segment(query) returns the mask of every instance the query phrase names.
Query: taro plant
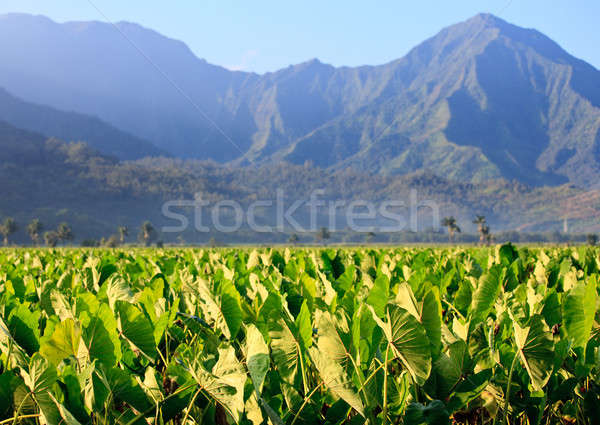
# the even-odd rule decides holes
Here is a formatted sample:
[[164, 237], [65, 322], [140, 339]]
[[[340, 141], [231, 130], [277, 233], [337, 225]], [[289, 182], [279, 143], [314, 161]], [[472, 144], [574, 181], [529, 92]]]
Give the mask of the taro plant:
[[416, 424], [592, 424], [596, 420], [600, 397], [598, 359], [600, 355], [600, 328], [598, 324], [599, 249], [590, 247], [517, 249], [511, 244], [490, 248], [282, 249], [130, 249], [0, 250], [0, 423], [81, 424]]

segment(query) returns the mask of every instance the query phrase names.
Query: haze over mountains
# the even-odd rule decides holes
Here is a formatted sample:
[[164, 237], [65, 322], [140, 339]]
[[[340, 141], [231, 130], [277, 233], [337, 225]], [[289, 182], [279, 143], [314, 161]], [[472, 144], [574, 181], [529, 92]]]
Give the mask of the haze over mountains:
[[[538, 31], [516, 27], [485, 13], [447, 28], [415, 48], [405, 57], [384, 65], [336, 68], [314, 60], [262, 75], [228, 70], [199, 59], [182, 43], [131, 23], [112, 24], [89, 22], [59, 24], [40, 16], [12, 14], [0, 17], [0, 87], [24, 101], [92, 116], [136, 138], [139, 155], [116, 152], [109, 137], [105, 137], [106, 147], [94, 142], [93, 146], [127, 159], [155, 154], [142, 140], [150, 141], [160, 149], [178, 157], [208, 159], [236, 164], [263, 163], [283, 160], [299, 164], [310, 161], [319, 166], [336, 169], [349, 166], [372, 173], [401, 174], [427, 169], [456, 180], [473, 181], [502, 177], [536, 185], [570, 182], [585, 187], [594, 186], [600, 177], [600, 71], [570, 55]], [[50, 134], [54, 129], [38, 127], [5, 113], [0, 117], [17, 126]]]
[[93, 148], [118, 158], [129, 160], [152, 156], [168, 156], [167, 152], [160, 149], [151, 143], [119, 130], [95, 117], [74, 112], [64, 112], [47, 106], [28, 103], [11, 95], [5, 90], [0, 88], [0, 121], [10, 123], [15, 127], [68, 141], [83, 141]]

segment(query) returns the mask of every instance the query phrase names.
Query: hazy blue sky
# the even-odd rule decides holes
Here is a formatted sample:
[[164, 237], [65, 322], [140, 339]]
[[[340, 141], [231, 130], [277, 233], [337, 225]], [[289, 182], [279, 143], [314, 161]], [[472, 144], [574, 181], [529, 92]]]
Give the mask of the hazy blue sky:
[[332, 1], [295, 0], [217, 1], [195, 0], [1, 0], [0, 13], [19, 12], [42, 14], [60, 22], [71, 20], [105, 20], [93, 4], [112, 21], [132, 21], [154, 29], [165, 35], [185, 41], [197, 55], [213, 63], [233, 68], [262, 72], [270, 71], [316, 57], [324, 62], [339, 65], [380, 64], [403, 56], [409, 49], [446, 26], [466, 19], [480, 12], [489, 12], [517, 25], [536, 28], [552, 38], [574, 55], [600, 68], [600, 0], [418, 0]]

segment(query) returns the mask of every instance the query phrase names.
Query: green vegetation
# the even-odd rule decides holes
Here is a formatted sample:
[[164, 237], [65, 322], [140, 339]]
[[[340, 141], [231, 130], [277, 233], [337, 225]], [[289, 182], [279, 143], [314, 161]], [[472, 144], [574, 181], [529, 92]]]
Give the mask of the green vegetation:
[[[584, 191], [569, 186], [533, 188], [517, 182], [497, 181], [475, 184], [457, 182], [426, 173], [398, 176], [382, 176], [349, 170], [325, 170], [308, 164], [301, 166], [283, 163], [258, 167], [222, 167], [209, 162], [160, 158], [123, 162], [102, 155], [82, 143], [66, 143], [16, 129], [0, 122], [0, 179], [3, 185], [3, 195], [0, 199], [0, 221], [12, 216], [21, 228], [10, 240], [20, 244], [31, 242], [31, 236], [27, 231], [27, 223], [39, 218], [46, 229], [56, 229], [61, 222], [67, 221], [79, 240], [108, 238], [116, 232], [115, 225], [131, 228], [131, 239], [136, 238], [133, 229], [138, 229], [144, 220], [152, 221], [156, 229], [173, 224], [160, 213], [164, 201], [201, 198], [214, 204], [225, 199], [237, 201], [246, 206], [258, 199], [273, 200], [278, 188], [282, 190], [288, 203], [306, 198], [312, 191], [324, 188], [323, 198], [329, 200], [403, 201], [408, 204], [413, 190], [417, 192], [419, 200], [432, 200], [440, 206], [440, 214], [452, 213], [464, 233], [455, 237], [456, 242], [468, 242], [477, 229], [469, 223], [475, 212], [485, 215], [497, 238], [502, 230], [519, 228], [521, 233], [546, 233], [563, 228], [565, 213], [574, 217], [569, 220], [569, 229], [575, 233], [599, 232], [600, 213], [597, 202], [600, 191]], [[387, 235], [379, 232], [375, 240], [397, 242], [424, 241], [441, 242], [448, 238], [444, 235]], [[255, 235], [245, 229], [247, 235], [228, 235], [232, 242], [260, 243], [270, 236], [270, 242], [285, 242], [289, 235], [276, 239], [271, 235]], [[212, 235], [200, 235], [191, 228], [183, 237], [190, 243], [207, 243]], [[514, 241], [525, 240], [558, 242], [562, 240], [548, 234], [542, 237], [510, 237]], [[419, 219], [421, 232], [435, 224], [425, 211]], [[306, 224], [310, 219], [307, 215], [296, 218]], [[355, 235], [358, 242], [364, 242], [364, 235]], [[266, 217], [264, 221], [274, 223], [275, 219]], [[331, 243], [335, 242], [336, 234], [332, 231]], [[319, 220], [319, 226], [328, 222]], [[169, 244], [176, 240], [164, 240]]]
[[594, 423], [600, 401], [600, 329], [597, 310], [600, 270], [600, 250], [588, 247], [572, 248], [517, 249], [509, 244], [490, 248], [414, 249], [288, 249], [275, 250], [107, 249], [2, 249], [0, 253], [0, 423], [105, 424], [161, 423], [166, 424], [261, 424], [268, 420], [275, 424], [499, 424]]

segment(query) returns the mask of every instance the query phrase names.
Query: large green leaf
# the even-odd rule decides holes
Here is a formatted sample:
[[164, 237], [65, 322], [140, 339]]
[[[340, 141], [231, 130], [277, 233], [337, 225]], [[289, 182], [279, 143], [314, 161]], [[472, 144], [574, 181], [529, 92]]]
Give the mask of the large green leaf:
[[411, 403], [407, 408], [403, 423], [413, 425], [450, 425], [450, 415], [445, 406], [440, 400], [435, 400], [426, 405], [426, 406], [419, 403]]
[[28, 371], [22, 370], [21, 373], [25, 384], [33, 394], [42, 393], [51, 390], [53, 385], [57, 382], [57, 374], [56, 370], [48, 361], [38, 354], [34, 354], [30, 360]]
[[69, 301], [65, 295], [57, 290], [53, 289], [50, 293], [51, 304], [54, 311], [57, 316], [62, 320], [73, 319], [73, 321], [76, 317], [73, 309], [73, 305]]
[[186, 370], [197, 384], [211, 397], [218, 403], [223, 406], [237, 423], [244, 409], [244, 387], [247, 377], [243, 367], [236, 357], [234, 347], [228, 347], [218, 349], [219, 358], [210, 371], [207, 368], [202, 355], [193, 349], [188, 349], [182, 354], [181, 359]]
[[300, 367], [300, 356], [301, 354], [299, 338], [292, 331], [291, 327], [295, 328], [295, 326], [282, 318], [278, 320], [271, 322], [269, 326], [269, 333], [271, 340], [271, 348], [273, 359], [282, 380], [291, 385], [295, 385], [295, 381]]
[[52, 394], [53, 388], [57, 380], [57, 373], [55, 368], [44, 358], [40, 355], [36, 353], [32, 357], [27, 371], [21, 369], [21, 375], [26, 386], [29, 390], [30, 396], [38, 407], [40, 411], [42, 421], [50, 425], [56, 425], [60, 424], [75, 425], [80, 424], [63, 405], [59, 404]]
[[58, 365], [62, 360], [72, 356], [76, 358], [85, 358], [86, 356], [84, 343], [81, 338], [81, 330], [79, 324], [69, 318], [57, 324], [54, 329], [52, 335], [48, 336], [45, 335], [41, 342], [40, 353], [54, 365]]
[[464, 362], [467, 355], [467, 347], [465, 341], [459, 340], [448, 346], [447, 352], [441, 354], [433, 363], [432, 378], [426, 385], [426, 389], [429, 395], [434, 396], [440, 399], [444, 399], [448, 397], [456, 386], [462, 379]]
[[242, 323], [242, 311], [240, 305], [239, 294], [233, 284], [227, 280], [223, 280], [219, 285], [217, 291], [213, 293], [207, 282], [200, 279], [195, 284], [194, 288], [197, 292], [197, 299], [198, 305], [206, 321], [222, 332], [227, 339], [234, 339], [238, 332]]
[[130, 303], [135, 303], [135, 298], [130, 287], [125, 280], [120, 275], [113, 274], [108, 278], [104, 284], [105, 289], [110, 308], [113, 310], [115, 309], [115, 305], [117, 301], [124, 301]]
[[125, 403], [128, 409], [133, 408], [140, 412], [144, 412], [152, 408], [153, 405], [133, 375], [126, 371], [116, 367], [105, 369], [95, 369], [94, 374], [97, 395], [99, 400], [106, 398], [116, 403]]
[[564, 325], [567, 335], [573, 342], [573, 346], [584, 351], [590, 337], [596, 311], [596, 300], [597, 296], [596, 287], [596, 277], [589, 279], [587, 283], [578, 282], [574, 286], [567, 294], [563, 303], [563, 317]]
[[498, 298], [498, 296], [502, 287], [502, 276], [501, 269], [497, 266], [493, 266], [488, 272], [481, 276], [479, 280], [478, 285], [473, 295], [471, 307], [470, 322], [470, 330], [474, 329], [477, 324], [485, 320]]
[[353, 359], [350, 353], [344, 344], [337, 328], [334, 320], [330, 314], [326, 312], [319, 315], [317, 324], [318, 332], [317, 347], [313, 347], [310, 351], [310, 355], [323, 381], [324, 385], [330, 389], [336, 395], [341, 398], [358, 412], [364, 416], [364, 406], [358, 394], [357, 389], [350, 377], [352, 372]]
[[269, 349], [262, 335], [255, 325], [250, 324], [247, 328], [246, 335], [246, 364], [256, 391], [261, 394], [265, 378], [269, 370], [270, 364]]
[[307, 301], [303, 302], [298, 315], [296, 318], [295, 322], [300, 338], [300, 340], [305, 348], [309, 348], [312, 344], [312, 337], [313, 331], [311, 319], [311, 315], [306, 302]]
[[384, 274], [380, 274], [375, 280], [373, 285], [370, 291], [366, 301], [372, 307], [379, 317], [383, 316], [385, 312], [385, 308], [388, 302], [390, 281], [388, 277]]
[[40, 333], [39, 329], [40, 311], [32, 311], [25, 305], [21, 304], [16, 308], [11, 311], [8, 322], [10, 331], [19, 345], [30, 355], [39, 350], [39, 343]]
[[517, 322], [513, 322], [515, 335], [515, 340], [520, 358], [531, 379], [533, 388], [540, 391], [544, 387], [551, 375], [553, 367], [554, 357], [554, 347], [552, 335], [539, 314], [530, 319], [528, 326], [524, 327], [519, 326]]
[[424, 327], [412, 314], [403, 308], [395, 304], [389, 304], [386, 309], [385, 316], [385, 321], [383, 321], [377, 316], [376, 312], [372, 309], [373, 318], [382, 330], [395, 357], [399, 358], [417, 383], [422, 386], [430, 375], [432, 364], [432, 360], [429, 340]]
[[106, 304], [102, 304], [96, 312], [82, 312], [81, 319], [83, 327], [82, 337], [91, 360], [96, 360], [110, 367], [116, 364], [121, 358], [121, 346], [117, 329], [117, 322], [111, 309]]
[[436, 358], [439, 354], [442, 347], [442, 342], [441, 338], [442, 334], [442, 310], [438, 287], [432, 287], [425, 295], [421, 307], [421, 321], [426, 331], [430, 344], [433, 358]]
[[17, 366], [26, 367], [29, 361], [29, 357], [23, 348], [18, 343], [12, 335], [8, 326], [0, 316], [0, 349], [4, 356], [8, 357], [7, 367], [11, 368]]
[[152, 325], [146, 316], [135, 306], [126, 302], [118, 301], [116, 306], [119, 316], [120, 329], [124, 337], [133, 345], [135, 349], [139, 350], [151, 359], [154, 359], [157, 355], [153, 329]]
[[64, 403], [65, 407], [81, 422], [87, 423], [90, 419], [85, 407], [84, 398], [85, 394], [84, 389], [86, 383], [91, 376], [91, 371], [90, 364], [80, 369], [77, 365], [66, 365], [60, 370], [59, 380], [63, 383]]
[[408, 311], [424, 325], [430, 344], [433, 357], [437, 358], [442, 348], [441, 334], [442, 325], [441, 304], [438, 287], [431, 287], [425, 294], [421, 302], [417, 301], [409, 284], [403, 283], [400, 284], [396, 298], [396, 303]]

